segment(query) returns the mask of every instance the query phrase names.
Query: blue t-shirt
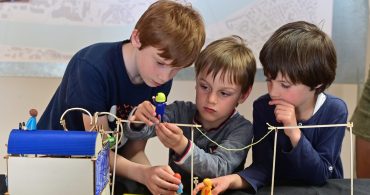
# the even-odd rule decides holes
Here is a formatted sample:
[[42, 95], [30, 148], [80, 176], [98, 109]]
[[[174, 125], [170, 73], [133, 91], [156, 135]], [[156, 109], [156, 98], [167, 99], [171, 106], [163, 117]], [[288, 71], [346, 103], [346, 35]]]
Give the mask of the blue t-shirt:
[[[278, 130], [275, 171], [275, 179], [276, 183], [292, 182], [298, 182], [310, 185], [320, 185], [325, 183], [327, 179], [338, 178], [343, 178], [343, 170], [340, 156], [342, 143], [345, 131], [345, 127], [332, 127], [328, 128], [301, 128], [301, 137], [297, 145], [293, 149], [290, 139], [285, 134], [283, 130]], [[250, 166], [238, 173], [241, 177], [251, 185], [254, 191], [267, 184], [271, 183], [274, 141], [274, 131], [252, 148], [253, 162]], [[347, 124], [348, 111], [344, 101], [332, 95], [326, 94], [326, 100], [314, 115], [306, 121], [297, 121], [299, 125]], [[253, 105], [253, 124], [254, 140], [260, 140], [268, 131], [266, 122], [273, 126], [284, 126], [277, 122], [274, 113], [275, 106], [267, 104], [271, 99], [268, 94], [256, 100]]]
[[[64, 74], [62, 81], [40, 119], [37, 125], [37, 129], [49, 129], [54, 130], [63, 128], [60, 124], [60, 118], [64, 111], [73, 107], [79, 107], [88, 110], [92, 115], [96, 112], [110, 112], [122, 119], [126, 119], [133, 108], [145, 100], [151, 100], [159, 92], [163, 92], [167, 96], [171, 88], [172, 80], [159, 87], [153, 88], [148, 86], [144, 83], [140, 84], [132, 84], [126, 71], [122, 49], [123, 44], [129, 44], [128, 39], [127, 41], [110, 43], [99, 43], [86, 47], [75, 54], [70, 61]], [[64, 117], [68, 130], [84, 130], [84, 128], [81, 111], [71, 111]], [[115, 127], [115, 124], [110, 119], [110, 128]]]

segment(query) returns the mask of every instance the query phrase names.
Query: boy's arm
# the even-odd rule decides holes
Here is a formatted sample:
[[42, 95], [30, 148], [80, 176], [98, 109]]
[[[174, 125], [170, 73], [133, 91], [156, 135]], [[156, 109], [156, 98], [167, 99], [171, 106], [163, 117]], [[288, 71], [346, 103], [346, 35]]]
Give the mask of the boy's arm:
[[[306, 129], [307, 132], [314, 131], [315, 137], [309, 139], [303, 135], [298, 144], [292, 151], [283, 152], [283, 156], [291, 166], [290, 166], [295, 173], [297, 178], [309, 184], [318, 185], [324, 184], [329, 178], [343, 178], [342, 167], [336, 167], [336, 166], [340, 160], [340, 153], [345, 131], [345, 127], [331, 127], [329, 128]], [[326, 108], [326, 112], [321, 113], [321, 119], [318, 120], [318, 124], [345, 124], [347, 121], [348, 114], [346, 106], [344, 102], [340, 100], [332, 104], [330, 109]]]
[[180, 155], [184, 153], [184, 151], [188, 149], [190, 144], [188, 139], [183, 135], [183, 133], [182, 129], [174, 124], [166, 123], [161, 123], [156, 125], [155, 130], [156, 128], [156, 134], [158, 138], [164, 146], [168, 148], [173, 150], [177, 155]]
[[[233, 173], [241, 164], [245, 159], [247, 155], [248, 150], [234, 151], [229, 151], [222, 148], [213, 144], [210, 144], [215, 146], [213, 149], [212, 145], [209, 149], [209, 144], [206, 144], [206, 146], [201, 146], [193, 145], [188, 147], [193, 147], [194, 163], [194, 167], [198, 167], [198, 169], [194, 170], [194, 174], [204, 178], [207, 177], [217, 177]], [[225, 125], [224, 129], [220, 129], [217, 131], [228, 131], [228, 133], [222, 134], [223, 138], [215, 140], [221, 140], [218, 144], [226, 148], [234, 149], [238, 148], [242, 148], [251, 143], [253, 135], [252, 134], [252, 125], [244, 119], [242, 120], [233, 120], [232, 124]], [[190, 171], [191, 167], [191, 149], [185, 151], [182, 156], [175, 158], [169, 158], [172, 159], [176, 159], [174, 162], [179, 166], [185, 170]], [[190, 144], [194, 144], [192, 141]]]
[[[252, 164], [248, 167], [238, 173], [238, 175], [252, 187], [255, 192], [260, 188], [267, 184], [270, 181], [272, 172], [272, 160], [274, 137], [274, 131], [257, 144], [252, 146]], [[267, 114], [269, 111], [266, 110], [266, 106], [267, 102], [256, 100], [253, 105], [253, 136], [254, 134], [253, 142], [257, 142], [264, 136], [268, 133], [266, 122], [271, 122], [275, 116], [271, 116]]]
[[128, 140], [125, 144], [122, 150], [122, 156], [131, 161], [145, 165], [150, 165], [150, 162], [145, 153], [145, 148], [147, 141], [148, 140]]
[[[297, 122], [295, 110], [295, 106], [285, 101], [281, 100], [269, 100], [269, 105], [275, 105], [274, 112], [277, 122], [281, 123], [285, 126], [297, 126]], [[294, 149], [298, 143], [301, 137], [301, 131], [298, 127], [294, 129], [285, 129], [283, 130], [286, 136], [287, 135], [288, 136], [293, 147]]]
[[[133, 180], [143, 184], [149, 189], [152, 194], [174, 194], [178, 188], [178, 186], [181, 182], [180, 180], [173, 176], [175, 174], [169, 166], [149, 166], [136, 163], [130, 161], [121, 156], [117, 156], [116, 167], [124, 167], [116, 170], [117, 175], [119, 175]], [[113, 162], [114, 154], [110, 152], [110, 161]]]

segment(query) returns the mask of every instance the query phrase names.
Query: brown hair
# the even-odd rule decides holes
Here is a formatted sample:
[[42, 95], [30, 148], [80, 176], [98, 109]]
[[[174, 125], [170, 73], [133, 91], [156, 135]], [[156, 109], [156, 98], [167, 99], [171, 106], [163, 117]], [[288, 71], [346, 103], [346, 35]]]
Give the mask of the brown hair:
[[235, 84], [240, 85], [242, 89], [242, 93], [247, 92], [249, 88], [253, 86], [256, 69], [256, 64], [254, 56], [252, 52], [246, 45], [245, 41], [239, 36], [234, 35], [232, 36], [223, 38], [215, 41], [209, 44], [200, 54], [198, 58], [195, 63], [196, 76], [198, 76], [202, 71], [206, 71], [207, 75], [212, 74], [213, 78], [215, 78], [221, 70], [221, 79], [225, 81], [225, 75], [228, 75], [228, 81]]
[[185, 67], [189, 66], [194, 62], [202, 47], [205, 41], [205, 27], [202, 18], [198, 12], [191, 7], [191, 5], [183, 5], [173, 1], [165, 0], [161, 0], [152, 4], [144, 13], [138, 21], [135, 27], [138, 31], [141, 45], [140, 49], [144, 48], [148, 46], [152, 46], [163, 51], [160, 55], [163, 58], [172, 60], [171, 65], [175, 67]]
[[293, 84], [300, 83], [310, 87], [312, 91], [316, 87], [321, 84], [321, 86], [315, 90], [317, 95], [322, 92], [331, 85], [335, 78], [337, 62], [335, 48], [329, 36], [313, 24], [303, 21], [289, 23], [284, 25], [274, 32], [273, 34], [264, 45], [260, 53], [260, 58], [264, 71], [265, 76], [274, 80], [280, 71], [283, 77], [289, 76], [288, 77]]

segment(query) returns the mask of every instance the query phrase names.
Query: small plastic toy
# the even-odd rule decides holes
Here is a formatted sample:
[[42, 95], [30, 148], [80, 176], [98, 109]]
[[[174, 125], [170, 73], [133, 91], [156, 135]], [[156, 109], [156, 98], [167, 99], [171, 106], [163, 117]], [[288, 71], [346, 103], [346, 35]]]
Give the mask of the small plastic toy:
[[26, 124], [26, 130], [35, 130], [37, 129], [36, 125], [37, 123], [36, 118], [38, 113], [36, 109], [31, 109], [29, 112], [29, 113], [31, 116], [28, 120]]
[[166, 97], [164, 93], [161, 92], [157, 93], [157, 94], [155, 98], [155, 102], [154, 103], [156, 107], [156, 111], [157, 117], [159, 114], [160, 118], [160, 121], [162, 121], [165, 110], [166, 104]]
[[212, 182], [209, 178], [205, 178], [203, 181], [204, 187], [201, 192], [201, 195], [212, 195], [212, 191], [211, 193], [212, 187]]
[[[177, 194], [182, 194], [183, 192], [183, 184], [181, 183], [177, 186], [179, 187], [176, 193]], [[179, 173], [175, 173], [174, 176], [179, 179], [181, 180], [181, 175]]]
[[112, 148], [115, 146], [116, 142], [116, 138], [115, 137], [108, 134], [105, 135], [107, 135], [107, 139], [109, 143], [111, 149]]

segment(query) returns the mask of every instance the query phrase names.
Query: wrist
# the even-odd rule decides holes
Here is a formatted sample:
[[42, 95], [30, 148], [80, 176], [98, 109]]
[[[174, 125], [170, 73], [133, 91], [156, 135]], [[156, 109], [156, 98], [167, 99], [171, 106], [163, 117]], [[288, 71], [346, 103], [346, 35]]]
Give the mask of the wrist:
[[188, 144], [189, 144], [189, 140], [184, 136], [182, 136], [182, 137], [179, 144], [173, 147], [172, 150], [174, 150], [177, 155], [182, 155], [187, 148]]
[[138, 166], [135, 172], [138, 173], [145, 173], [143, 174], [135, 174], [134, 178], [133, 180], [138, 182], [144, 185], [146, 185], [146, 176], [145, 174], [149, 172], [148, 169], [149, 168], [151, 168], [147, 165], [136, 164], [138, 165]]
[[300, 129], [292, 129], [289, 134], [290, 135], [287, 135], [289, 138], [291, 142], [293, 147], [295, 147], [298, 143], [301, 137], [301, 133]]
[[[227, 179], [229, 182], [229, 187], [227, 188], [232, 189], [242, 189], [247, 188], [248, 184], [242, 177], [237, 174], [231, 174]], [[226, 177], [228, 177], [227, 175]]]

